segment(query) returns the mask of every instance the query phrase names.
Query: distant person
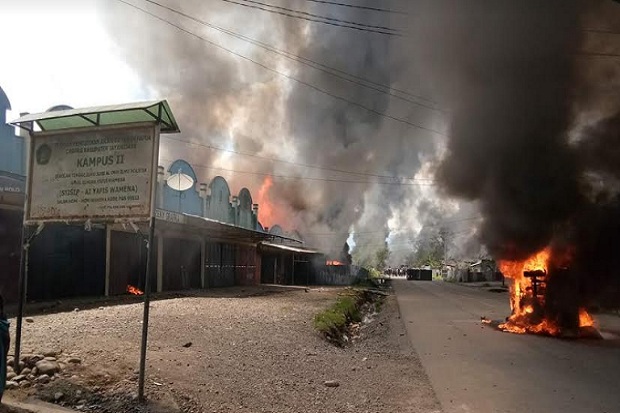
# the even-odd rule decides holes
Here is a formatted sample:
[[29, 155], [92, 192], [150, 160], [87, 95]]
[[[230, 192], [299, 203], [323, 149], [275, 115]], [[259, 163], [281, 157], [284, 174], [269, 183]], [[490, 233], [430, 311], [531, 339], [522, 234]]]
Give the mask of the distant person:
[[9, 349], [10, 340], [9, 329], [9, 323], [5, 314], [4, 307], [4, 303], [2, 295], [0, 295], [0, 402], [1, 402], [6, 383], [7, 367], [7, 356]]

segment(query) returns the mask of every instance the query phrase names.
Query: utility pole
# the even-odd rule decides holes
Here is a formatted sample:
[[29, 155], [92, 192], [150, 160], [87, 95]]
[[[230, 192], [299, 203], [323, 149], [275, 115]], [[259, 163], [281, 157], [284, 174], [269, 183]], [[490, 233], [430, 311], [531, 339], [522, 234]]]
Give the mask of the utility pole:
[[442, 277], [444, 274], [444, 272], [447, 272], [447, 257], [448, 243], [448, 239], [449, 233], [446, 227], [442, 227], [440, 230], [440, 235], [443, 245], [443, 252], [442, 263], [443, 261], [442, 270]]

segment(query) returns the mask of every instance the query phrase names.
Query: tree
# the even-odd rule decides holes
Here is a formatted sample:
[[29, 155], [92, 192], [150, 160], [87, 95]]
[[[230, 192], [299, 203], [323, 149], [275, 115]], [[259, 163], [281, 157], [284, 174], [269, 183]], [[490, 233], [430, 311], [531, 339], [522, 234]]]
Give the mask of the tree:
[[356, 248], [353, 255], [353, 260], [355, 263], [357, 265], [364, 268], [369, 269], [374, 265], [373, 261], [371, 258], [371, 256], [363, 252]]
[[384, 247], [377, 251], [375, 255], [375, 266], [379, 271], [383, 271], [386, 267], [386, 263], [389, 257], [390, 253], [388, 245], [387, 246], [387, 242]]
[[414, 252], [408, 256], [408, 264], [417, 267], [429, 266], [435, 268], [441, 267], [444, 259], [445, 247], [444, 239], [441, 237], [433, 237], [429, 239], [419, 240], [416, 242], [416, 246]]

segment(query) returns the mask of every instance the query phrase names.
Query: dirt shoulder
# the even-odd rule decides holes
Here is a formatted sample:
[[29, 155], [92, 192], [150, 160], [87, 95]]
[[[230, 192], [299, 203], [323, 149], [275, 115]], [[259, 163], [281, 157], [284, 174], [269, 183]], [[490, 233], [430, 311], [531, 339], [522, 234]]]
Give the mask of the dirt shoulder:
[[[152, 302], [147, 377], [149, 399], [185, 411], [212, 412], [433, 412], [441, 409], [419, 360], [407, 339], [394, 297], [388, 297], [380, 314], [360, 329], [360, 337], [347, 348], [338, 348], [327, 342], [314, 330], [312, 320], [315, 314], [333, 303], [340, 289], [282, 290], [266, 293], [246, 287], [241, 295], [239, 289], [228, 289], [217, 296], [192, 296]], [[82, 411], [145, 411], [134, 403], [137, 376], [142, 308], [140, 304], [126, 304], [79, 311], [33, 316], [33, 322], [24, 324], [24, 350], [35, 355], [52, 349], [62, 352], [63, 357], [79, 357], [82, 364], [69, 366], [50, 384], [24, 388], [11, 393], [35, 393], [48, 398], [62, 390], [62, 402], [72, 406], [84, 399], [80, 406]], [[100, 394], [114, 395], [117, 405], [106, 407], [104, 399], [97, 403]], [[338, 387], [326, 387], [325, 381], [337, 381]]]

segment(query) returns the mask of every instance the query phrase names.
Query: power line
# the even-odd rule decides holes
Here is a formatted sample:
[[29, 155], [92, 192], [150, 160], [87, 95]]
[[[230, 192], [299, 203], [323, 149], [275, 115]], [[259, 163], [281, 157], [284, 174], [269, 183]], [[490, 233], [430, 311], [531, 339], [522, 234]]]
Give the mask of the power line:
[[265, 69], [317, 91], [333, 98], [365, 110], [371, 113], [408, 125], [417, 129], [423, 130], [440, 136], [447, 137], [445, 133], [438, 131], [434, 129], [417, 124], [413, 122], [378, 111], [357, 102], [352, 101], [309, 83], [301, 80], [272, 68], [234, 51], [188, 30], [145, 9], [135, 5], [125, 0], [116, 0], [122, 3], [141, 11], [146, 14], [178, 29], [179, 30], [206, 42], [216, 47], [226, 51], [236, 56], [251, 62]]
[[[434, 183], [414, 183], [392, 182], [364, 181], [347, 180], [327, 178], [293, 176], [273, 174], [274, 173], [247, 171], [242, 171], [218, 167], [215, 167], [192, 163], [191, 166], [208, 170], [218, 170], [241, 174], [247, 174], [261, 176], [267, 176], [275, 178], [288, 179], [303, 180], [327, 182], [332, 182], [356, 184], [374, 184], [383, 185], [406, 186], [434, 186]], [[173, 162], [171, 159], [161, 158], [163, 160]]]
[[[272, 13], [313, 22], [351, 29], [392, 36], [402, 36], [395, 29], [379, 26], [366, 25], [362, 23], [351, 22], [338, 19], [315, 15], [308, 13], [262, 3], [249, 0], [240, 0], [263, 5], [274, 8], [276, 10], [273, 10], [263, 7], [232, 0], [220, 0], [225, 2]], [[315, 16], [318, 18], [304, 17], [303, 15]], [[291, 12], [277, 11], [281, 9], [287, 10]], [[289, 12], [301, 14], [303, 16], [292, 14]]]
[[363, 235], [368, 234], [385, 233], [390, 231], [381, 230], [377, 230], [375, 231], [354, 231], [332, 232], [328, 232], [320, 233], [322, 232], [310, 233], [306, 233], [304, 234], [318, 235], [316, 236], [327, 235], [325, 236], [331, 235], [335, 235], [333, 236], [340, 235], [357, 235], [361, 234]]
[[609, 58], [620, 58], [620, 54], [614, 53], [593, 52], [589, 52], [581, 51], [576, 53], [577, 55], [582, 56], [590, 57]]
[[[143, 0], [144, 1], [156, 5], [173, 13], [180, 15], [197, 23], [250, 43], [276, 54], [281, 55], [289, 59], [308, 66], [346, 81], [383, 93], [387, 94], [403, 101], [429, 109], [441, 112], [447, 112], [437, 107], [437, 103], [423, 97], [379, 83], [315, 61], [280, 49], [255, 39], [218, 26], [167, 6], [152, 0]], [[429, 104], [425, 104], [411, 99], [413, 98], [429, 102]], [[400, 96], [394, 92], [410, 96], [408, 97]]]
[[584, 32], [585, 32], [601, 34], [620, 35], [620, 32], [612, 31], [614, 30], [602, 29], [587, 28], [585, 29], [580, 30]]
[[314, 19], [308, 17], [300, 16], [295, 15], [290, 13], [286, 13], [282, 11], [275, 10], [271, 10], [263, 7], [258, 6], [254, 6], [250, 4], [241, 3], [237, 1], [229, 0], [221, 0], [227, 3], [237, 4], [237, 5], [254, 9], [265, 11], [269, 13], [278, 14], [282, 16], [291, 17], [298, 19], [305, 20], [311, 22], [318, 23], [327, 24], [331, 26], [342, 27], [349, 29], [353, 29], [371, 33], [384, 34], [388, 36], [402, 36], [397, 33], [357, 26], [354, 26], [346, 24], [336, 23], [331, 21]]
[[[344, 235], [349, 234], [355, 236], [359, 234], [366, 236], [369, 236], [365, 234], [379, 234], [373, 236], [381, 236], [382, 233], [387, 233], [386, 238], [391, 235], [395, 235], [397, 230], [393, 230], [382, 230], [362, 232], [351, 231], [345, 232], [317, 233], [313, 233], [313, 235], [323, 236], [331, 236]], [[453, 231], [447, 231], [445, 235], [452, 235], [467, 234], [471, 233], [471, 228], [469, 229], [461, 229]], [[471, 217], [457, 220], [447, 221], [443, 222], [461, 222], [480, 219], [483, 217], [478, 216], [476, 217]]]
[[[389, 235], [386, 238], [391, 234], [399, 230], [388, 229], [390, 230], [380, 230], [360, 232], [355, 231], [337, 232], [313, 233], [306, 233], [319, 236], [326, 236], [349, 235], [353, 235], [354, 237], [360, 234], [364, 235], [369, 234], [379, 234], [374, 236], [377, 236], [387, 233]], [[461, 222], [480, 219], [483, 218], [480, 216], [470, 217], [456, 220], [448, 221], [443, 222]], [[447, 234], [451, 235], [464, 234], [472, 231], [468, 229], [469, 230], [448, 231]]]
[[406, 12], [387, 9], [372, 7], [366, 6], [362, 6], [336, 2], [323, 0], [306, 0], [306, 1], [324, 4], [337, 5], [337, 6], [353, 8], [380, 12], [397, 14], [408, 15], [408, 13]]
[[443, 223], [451, 223], [462, 222], [466, 221], [482, 219], [484, 217], [480, 216], [473, 216], [471, 217], [451, 220], [443, 221]]
[[252, 158], [262, 159], [273, 162], [279, 162], [297, 166], [328, 171], [351, 174], [356, 175], [373, 177], [387, 179], [410, 180], [419, 181], [429, 181], [433, 182], [435, 180], [428, 178], [402, 177], [390, 175], [384, 175], [360, 172], [346, 170], [302, 163], [275, 158], [267, 157], [249, 153], [241, 152], [230, 149], [223, 148], [210, 145], [193, 142], [171, 137], [172, 136], [163, 136], [163, 138], [174, 141], [206, 148], [212, 150], [225, 152], [243, 156], [254, 157]]
[[361, 23], [353, 21], [349, 21], [328, 16], [317, 15], [312, 13], [307, 12], [274, 5], [267, 3], [260, 2], [255, 0], [239, 0], [240, 2], [255, 4], [259, 5], [289, 12], [297, 13], [303, 15], [335, 22], [348, 24], [375, 29], [385, 30], [398, 32], [400, 29], [395, 29], [390, 27], [382, 26], [369, 25], [365, 23]]
[[[410, 242], [398, 242], [394, 243], [386, 242], [385, 243], [381, 242], [374, 242], [366, 243], [363, 241], [355, 243], [355, 248], [362, 247], [375, 248], [379, 248], [387, 246], [391, 251], [391, 247], [401, 247], [399, 248], [407, 247], [413, 250], [417, 250], [417, 246]], [[337, 242], [327, 243], [332, 248], [336, 247], [343, 244]], [[301, 235], [305, 236], [309, 233], [304, 233]]]

